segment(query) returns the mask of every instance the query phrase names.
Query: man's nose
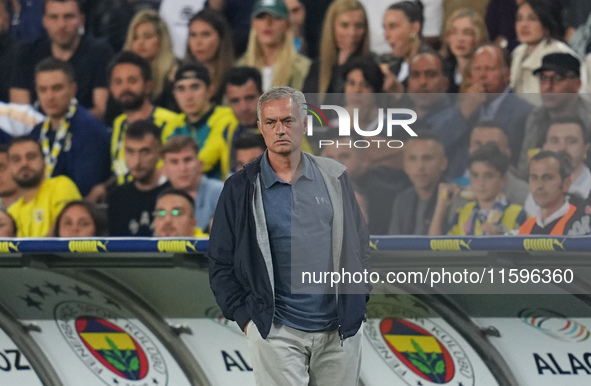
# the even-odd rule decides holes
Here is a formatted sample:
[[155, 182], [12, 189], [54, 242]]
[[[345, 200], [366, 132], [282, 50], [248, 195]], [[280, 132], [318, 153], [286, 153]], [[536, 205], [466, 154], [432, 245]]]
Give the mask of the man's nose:
[[136, 154], [132, 154], [134, 155], [128, 155], [127, 158], [127, 163], [128, 163], [130, 167], [134, 167], [138, 165], [139, 164], [140, 156]]
[[165, 216], [162, 219], [162, 224], [165, 226], [170, 226], [173, 222], [173, 217], [171, 213], [169, 212], [167, 212]]
[[558, 152], [562, 152], [566, 150], [566, 146], [564, 142], [558, 142], [554, 151], [558, 153]]
[[541, 93], [551, 93], [553, 90], [553, 84], [554, 83], [546, 81], [548, 82], [541, 82], [540, 85], [540, 89]]
[[275, 130], [277, 134], [282, 134], [286, 132], [286, 128], [283, 122], [279, 121], [278, 121], [276, 125]]

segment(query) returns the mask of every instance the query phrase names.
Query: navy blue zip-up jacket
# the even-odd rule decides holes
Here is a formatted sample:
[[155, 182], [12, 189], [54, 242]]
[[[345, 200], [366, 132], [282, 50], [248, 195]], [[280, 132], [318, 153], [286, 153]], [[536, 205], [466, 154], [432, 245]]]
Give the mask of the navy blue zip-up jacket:
[[[225, 317], [236, 322], [243, 331], [249, 320], [253, 320], [262, 337], [266, 338], [271, 328], [274, 314], [274, 284], [271, 252], [265, 220], [260, 179], [261, 156], [226, 181], [217, 206], [210, 235], [208, 251], [210, 286]], [[344, 166], [332, 160], [303, 153], [316, 164], [324, 180], [333, 207], [332, 246], [334, 271], [363, 272], [369, 260], [369, 232], [355, 197], [353, 188]], [[339, 331], [342, 340], [355, 335], [364, 319], [371, 286], [362, 284], [340, 285], [336, 290]]]
[[[107, 127], [82, 106], [78, 105], [77, 110], [71, 120], [68, 135], [62, 144], [62, 149], [58, 157], [52, 176], [64, 175], [70, 178], [77, 186], [82, 196], [86, 196], [94, 186], [107, 180], [111, 174], [110, 145], [110, 136]], [[30, 135], [39, 140], [41, 136], [43, 122], [34, 127]], [[55, 139], [56, 132], [49, 130], [50, 147]]]

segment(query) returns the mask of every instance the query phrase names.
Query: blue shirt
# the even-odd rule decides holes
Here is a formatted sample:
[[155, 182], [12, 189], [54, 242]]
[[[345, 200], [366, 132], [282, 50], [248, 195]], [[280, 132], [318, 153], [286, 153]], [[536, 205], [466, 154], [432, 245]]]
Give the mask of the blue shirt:
[[261, 161], [261, 175], [263, 202], [273, 261], [275, 283], [275, 310], [274, 321], [304, 331], [324, 331], [337, 329], [336, 298], [334, 294], [318, 294], [292, 293], [292, 280], [295, 287], [302, 282], [300, 277], [291, 277], [292, 271], [329, 272], [333, 270], [331, 248], [331, 230], [333, 214], [332, 205], [323, 179], [316, 165], [306, 156], [302, 155], [303, 166], [300, 174], [293, 184], [289, 184], [278, 177], [269, 163], [266, 152]]
[[195, 203], [195, 216], [197, 219], [198, 225], [204, 232], [208, 231], [210, 222], [213, 217], [224, 183], [219, 180], [207, 178], [206, 176], [202, 176]]
[[23, 1], [19, 1], [21, 6], [21, 10], [19, 14], [15, 13], [11, 13], [11, 20], [10, 33], [20, 41], [25, 43], [33, 41], [46, 35], [46, 33], [42, 23], [43, 13], [43, 0], [31, 0]]
[[[107, 69], [114, 54], [109, 45], [90, 36], [83, 35], [78, 46], [68, 61], [72, 66], [76, 76], [77, 90], [76, 97], [80, 105], [90, 109], [94, 106], [94, 89], [108, 89]], [[31, 95], [31, 101], [35, 101], [37, 97], [35, 86], [35, 67], [43, 60], [52, 56], [51, 41], [47, 36], [20, 46], [18, 53], [14, 60], [13, 72], [10, 87], [28, 90]]]

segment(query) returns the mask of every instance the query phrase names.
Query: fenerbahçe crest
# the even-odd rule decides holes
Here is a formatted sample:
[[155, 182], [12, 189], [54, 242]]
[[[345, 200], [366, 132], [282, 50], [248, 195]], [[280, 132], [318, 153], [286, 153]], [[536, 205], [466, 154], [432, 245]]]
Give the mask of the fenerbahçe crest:
[[473, 369], [466, 353], [459, 344], [452, 336], [429, 319], [423, 318], [401, 318], [394, 317], [390, 318], [368, 320], [365, 329], [366, 335], [380, 356], [407, 385], [414, 386], [420, 385], [425, 386], [445, 385], [454, 386], [473, 386], [475, 378]]
[[85, 365], [108, 385], [140, 386], [147, 385], [166, 385], [168, 376], [166, 365], [161, 353], [148, 336], [136, 325], [112, 311], [94, 304], [81, 301], [68, 301], [58, 304], [54, 311], [57, 324], [65, 339], [76, 354]]

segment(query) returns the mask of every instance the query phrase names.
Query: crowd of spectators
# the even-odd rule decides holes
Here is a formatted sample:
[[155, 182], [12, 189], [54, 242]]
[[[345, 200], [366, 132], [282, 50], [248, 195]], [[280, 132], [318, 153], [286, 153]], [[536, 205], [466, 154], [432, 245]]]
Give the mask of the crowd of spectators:
[[[305, 139], [302, 149], [345, 163], [372, 234], [400, 235], [591, 234], [591, 176], [589, 155], [591, 128], [591, 4], [585, 0], [92, 0], [0, 0], [0, 236], [38, 237], [117, 236], [206, 236], [225, 179], [267, 150], [257, 126], [257, 100], [269, 88], [283, 84], [305, 92], [311, 105], [339, 105], [351, 113], [354, 135], [348, 139], [339, 135], [337, 116], [328, 114], [327, 126]], [[417, 114], [412, 127], [418, 136], [382, 129], [392, 118], [382, 112], [389, 107], [406, 107]], [[375, 131], [382, 140], [398, 140], [404, 146], [358, 149], [350, 144]]]

